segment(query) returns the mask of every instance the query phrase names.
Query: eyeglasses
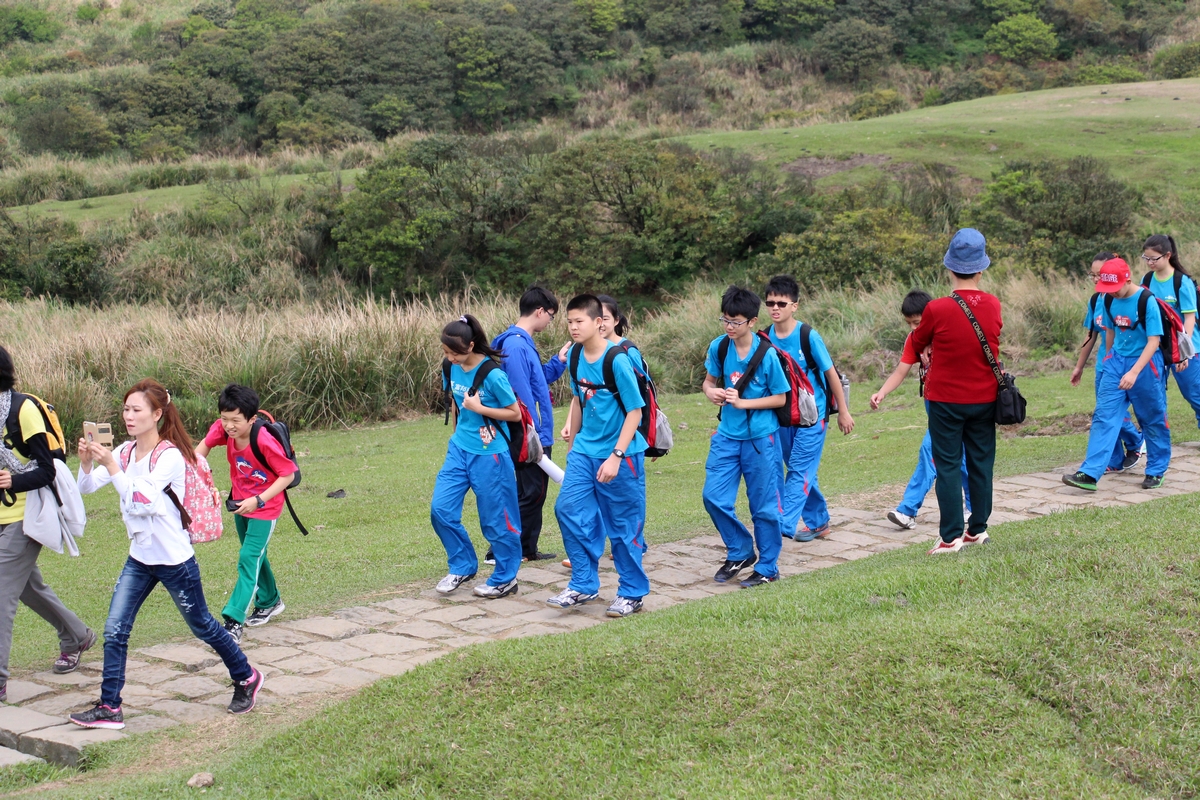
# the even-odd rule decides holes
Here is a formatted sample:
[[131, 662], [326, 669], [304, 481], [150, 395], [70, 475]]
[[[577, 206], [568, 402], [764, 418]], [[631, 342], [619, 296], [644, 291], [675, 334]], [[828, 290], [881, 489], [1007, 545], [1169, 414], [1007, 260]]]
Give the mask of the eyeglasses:
[[544, 313], [546, 313], [549, 317], [552, 322], [556, 316], [556, 312], [549, 311], [545, 309], [542, 309]]
[[1154, 264], [1161, 259], [1166, 257], [1165, 255], [1161, 255], [1154, 257], [1150, 257], [1143, 254], [1141, 257], [1142, 260], [1148, 264]]
[[724, 327], [736, 329], [749, 324], [749, 320], [736, 321], [721, 317], [718, 320]]
[[764, 305], [769, 308], [777, 308], [782, 309], [792, 304], [792, 301], [771, 301], [767, 300], [769, 301], [764, 301]]

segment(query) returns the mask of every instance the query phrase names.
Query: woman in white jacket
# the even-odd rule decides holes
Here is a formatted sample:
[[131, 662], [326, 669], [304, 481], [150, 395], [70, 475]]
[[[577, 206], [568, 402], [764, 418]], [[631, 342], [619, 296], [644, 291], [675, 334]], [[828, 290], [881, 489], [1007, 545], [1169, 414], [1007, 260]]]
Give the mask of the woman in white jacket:
[[[199, 570], [188, 533], [181, 522], [180, 505], [184, 497], [187, 460], [195, 464], [194, 448], [179, 415], [162, 384], [147, 378], [134, 385], [125, 395], [123, 417], [129, 435], [136, 441], [121, 446], [131, 448], [124, 472], [119, 454], [97, 443], [79, 442], [79, 490], [86, 495], [111, 482], [120, 497], [121, 511], [130, 540], [130, 554], [115, 586], [104, 631], [104, 664], [100, 699], [92, 709], [69, 716], [72, 722], [88, 728], [124, 728], [120, 691], [124, 685], [129, 636], [140, 607], [158, 582], [163, 584], [194, 635], [211, 646], [223, 660], [233, 681], [234, 694], [228, 710], [238, 715], [252, 710], [264, 681], [261, 672], [251, 666], [236, 642], [211, 614], [204, 599]], [[151, 458], [162, 441], [171, 443]]]

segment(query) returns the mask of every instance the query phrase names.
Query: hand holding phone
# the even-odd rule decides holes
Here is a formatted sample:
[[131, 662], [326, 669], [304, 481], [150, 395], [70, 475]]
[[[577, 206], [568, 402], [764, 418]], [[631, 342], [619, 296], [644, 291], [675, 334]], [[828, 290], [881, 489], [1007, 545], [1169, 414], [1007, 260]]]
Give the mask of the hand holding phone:
[[90, 443], [93, 442], [100, 444], [105, 447], [112, 449], [114, 442], [111, 423], [97, 423], [85, 421], [83, 425], [84, 435], [85, 440]]

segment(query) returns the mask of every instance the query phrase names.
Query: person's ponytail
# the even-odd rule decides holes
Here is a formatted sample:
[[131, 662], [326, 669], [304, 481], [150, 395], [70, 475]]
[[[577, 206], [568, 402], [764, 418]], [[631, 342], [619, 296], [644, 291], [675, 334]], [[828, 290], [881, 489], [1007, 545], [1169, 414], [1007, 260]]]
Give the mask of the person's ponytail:
[[618, 336], [624, 337], [628, 327], [628, 319], [621, 313], [617, 300], [611, 296], [607, 295], [599, 295], [597, 299], [600, 301], [604, 309], [613, 317], [614, 323], [614, 333]]
[[176, 406], [172, 403], [169, 392], [156, 380], [147, 378], [138, 382], [125, 393], [124, 399], [128, 400], [129, 396], [138, 392], [142, 393], [153, 410], [162, 410], [162, 415], [158, 424], [158, 431], [160, 438], [171, 442], [181, 453], [187, 462], [194, 465], [196, 461], [194, 446]]
[[441, 343], [460, 355], [464, 355], [472, 351], [481, 355], [498, 360], [502, 357], [502, 353], [492, 348], [488, 338], [480, 322], [472, 315], [466, 314], [444, 326], [441, 336]]

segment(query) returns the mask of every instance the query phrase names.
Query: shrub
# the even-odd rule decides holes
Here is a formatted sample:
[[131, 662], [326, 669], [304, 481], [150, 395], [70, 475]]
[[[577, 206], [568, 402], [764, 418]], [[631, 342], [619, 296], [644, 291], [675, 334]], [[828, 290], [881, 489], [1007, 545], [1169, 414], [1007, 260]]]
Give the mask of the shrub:
[[33, 153], [47, 152], [71, 153], [83, 156], [96, 156], [112, 150], [117, 145], [117, 137], [110, 131], [106, 119], [77, 101], [40, 100], [25, 104], [18, 109], [16, 130], [24, 148]]
[[825, 26], [815, 37], [814, 55], [832, 79], [856, 83], [875, 74], [890, 56], [894, 38], [889, 28], [857, 19], [848, 19]]
[[1131, 82], [1140, 82], [1146, 80], [1147, 75], [1132, 66], [1121, 64], [1105, 64], [1103, 65], [1092, 65], [1081, 67], [1072, 77], [1072, 83], [1076, 85], [1098, 85]]
[[75, 16], [77, 21], [84, 24], [92, 24], [101, 16], [102, 10], [100, 7], [89, 3], [83, 3], [77, 7]]
[[989, 29], [984, 38], [988, 51], [1004, 59], [1024, 64], [1048, 58], [1054, 51], [1058, 44], [1058, 39], [1053, 27], [1039, 19], [1035, 14], [1025, 13], [1009, 17], [995, 24]]
[[846, 110], [851, 120], [860, 120], [888, 115], [906, 110], [907, 105], [897, 91], [889, 89], [878, 89], [867, 93], [858, 95]]
[[1153, 70], [1156, 77], [1164, 79], [1174, 79], [1196, 77], [1200, 76], [1200, 41], [1179, 44], [1163, 48], [1156, 53], [1153, 60]]
[[65, 27], [48, 12], [23, 4], [8, 6], [0, 6], [0, 45], [19, 39], [36, 43], [43, 43], [55, 41]]

